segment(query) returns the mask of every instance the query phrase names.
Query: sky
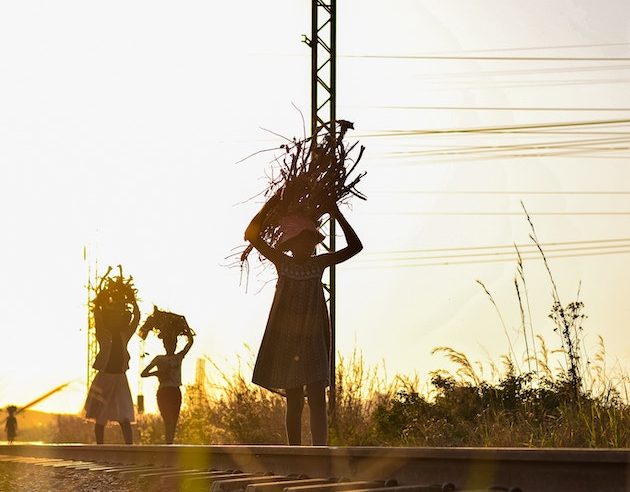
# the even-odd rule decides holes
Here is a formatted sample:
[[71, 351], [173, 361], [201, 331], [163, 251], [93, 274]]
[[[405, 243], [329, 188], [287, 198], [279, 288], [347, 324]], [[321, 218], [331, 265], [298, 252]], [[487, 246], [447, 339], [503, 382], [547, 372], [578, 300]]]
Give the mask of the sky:
[[[310, 31], [310, 3], [304, 0], [209, 2], [109, 1], [0, 1], [0, 330], [0, 405], [23, 405], [65, 381], [72, 385], [36, 407], [46, 411], [79, 413], [86, 395], [87, 276], [119, 264], [134, 277], [144, 318], [156, 306], [185, 315], [198, 336], [184, 363], [183, 383], [193, 382], [196, 358], [207, 358], [229, 371], [240, 367], [246, 377], [261, 338], [273, 294], [273, 276], [254, 267], [246, 285], [229, 257], [242, 246], [242, 232], [262, 202], [254, 196], [266, 187], [265, 176], [276, 154], [269, 151], [239, 162], [256, 151], [280, 147], [283, 137], [303, 137], [310, 99], [310, 52], [299, 39]], [[364, 252], [338, 269], [337, 347], [343, 356], [359, 350], [368, 364], [385, 366], [388, 374], [417, 374], [424, 385], [429, 371], [450, 366], [431, 350], [448, 345], [481, 362], [496, 361], [512, 347], [518, 363], [524, 367], [525, 349], [514, 279], [513, 245], [531, 245], [530, 230], [520, 202], [528, 208], [564, 304], [579, 298], [585, 303], [584, 344], [590, 357], [596, 352], [598, 335], [604, 338], [610, 371], [626, 371], [630, 360], [629, 325], [630, 171], [626, 164], [630, 139], [630, 6], [626, 1], [546, 0], [391, 1], [347, 0], [338, 2], [337, 116], [354, 122], [356, 130], [349, 137], [367, 147], [361, 166], [367, 174], [358, 188], [369, 197], [341, 208], [364, 242]], [[528, 253], [525, 268], [533, 331], [555, 349], [560, 342], [547, 315], [552, 303], [550, 279], [541, 261]], [[134, 398], [138, 391], [139, 342], [132, 339], [129, 379]], [[155, 383], [144, 381], [148, 409], [155, 410]], [[154, 339], [145, 347], [151, 357], [161, 351]], [[493, 294], [500, 316], [477, 280]]]

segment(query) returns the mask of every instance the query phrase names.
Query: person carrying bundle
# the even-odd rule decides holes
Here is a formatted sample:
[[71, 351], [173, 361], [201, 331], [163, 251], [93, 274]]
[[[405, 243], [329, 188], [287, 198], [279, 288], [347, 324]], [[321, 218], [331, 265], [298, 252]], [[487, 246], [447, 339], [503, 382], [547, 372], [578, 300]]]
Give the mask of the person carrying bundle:
[[[330, 325], [322, 281], [324, 269], [349, 259], [361, 251], [363, 244], [337, 206], [337, 201], [348, 193], [360, 177], [349, 185], [345, 185], [346, 171], [341, 155], [346, 155], [339, 138], [336, 144], [309, 149], [298, 142], [293, 152], [287, 152], [289, 159], [283, 179], [270, 198], [246, 228], [244, 238], [251, 244], [243, 255], [245, 260], [252, 246], [275, 266], [278, 277], [274, 298], [253, 372], [252, 382], [286, 397], [286, 428], [288, 444], [301, 445], [301, 419], [305, 395], [310, 409], [310, 428], [313, 445], [328, 445], [326, 389], [330, 382]], [[325, 213], [338, 222], [345, 236], [347, 246], [339, 251], [322, 254], [315, 254], [316, 246], [325, 238], [318, 230], [317, 220]]]
[[[157, 376], [159, 384], [156, 396], [159, 410], [164, 422], [165, 430], [165, 444], [173, 444], [182, 401], [181, 388], [181, 368], [183, 359], [192, 347], [194, 339], [194, 332], [188, 325], [184, 316], [160, 310], [154, 306], [154, 312], [147, 320], [139, 330], [139, 336], [144, 339], [150, 330], [154, 330], [162, 340], [166, 354], [156, 356], [142, 372], [140, 376], [145, 377]], [[177, 341], [179, 336], [184, 336], [188, 339], [185, 346], [181, 351], [176, 353]]]
[[95, 436], [97, 444], [103, 444], [105, 424], [109, 421], [117, 421], [120, 425], [125, 443], [132, 444], [133, 440], [131, 424], [134, 420], [134, 408], [126, 373], [129, 366], [130, 355], [127, 350], [127, 345], [139, 324], [140, 314], [131, 278], [124, 280], [121, 267], [119, 277], [113, 279], [108, 277], [111, 267], [101, 280], [93, 303], [93, 312], [99, 351], [92, 366], [98, 371], [90, 387], [85, 405], [86, 418], [95, 420]]

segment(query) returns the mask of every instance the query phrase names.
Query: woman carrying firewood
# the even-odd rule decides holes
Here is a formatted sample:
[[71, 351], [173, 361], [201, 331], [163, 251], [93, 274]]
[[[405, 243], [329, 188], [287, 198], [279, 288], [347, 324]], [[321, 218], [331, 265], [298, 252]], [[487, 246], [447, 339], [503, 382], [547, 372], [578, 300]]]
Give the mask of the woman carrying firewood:
[[[283, 390], [287, 400], [286, 427], [289, 445], [301, 445], [301, 420], [305, 388], [310, 412], [311, 433], [313, 445], [327, 445], [327, 417], [325, 391], [330, 379], [329, 355], [330, 343], [329, 318], [321, 280], [324, 270], [328, 267], [345, 261], [361, 251], [362, 245], [356, 233], [335, 205], [328, 212], [340, 225], [346, 237], [347, 246], [337, 252], [315, 255], [315, 247], [324, 239], [312, 219], [302, 215], [287, 216], [281, 222], [282, 235], [279, 243], [275, 248], [268, 245], [260, 236], [261, 217], [266, 213], [265, 208], [252, 220], [245, 233], [245, 238], [263, 255], [275, 265], [278, 275], [278, 282], [267, 325], [253, 373], [253, 382], [270, 390]], [[291, 257], [284, 252], [291, 251]]]
[[[338, 208], [337, 200], [348, 192], [359, 179], [344, 188], [345, 172], [342, 159], [335, 159], [335, 147], [319, 147], [312, 155], [332, 157], [332, 167], [325, 162], [313, 162], [310, 151], [303, 146], [297, 145], [284, 174], [284, 181], [247, 227], [244, 238], [265, 258], [272, 262], [276, 269], [278, 277], [275, 294], [251, 380], [258, 385], [286, 396], [286, 430], [289, 445], [301, 445], [301, 419], [305, 395], [310, 409], [310, 426], [313, 445], [327, 445], [328, 435], [326, 398], [325, 393], [330, 381], [330, 327], [322, 280], [324, 269], [347, 260], [361, 251], [363, 243]], [[346, 239], [347, 247], [331, 253], [315, 254], [316, 247], [325, 237], [318, 231], [317, 220], [326, 213], [339, 223]]]
[[140, 314], [131, 278], [124, 280], [121, 269], [120, 276], [114, 279], [108, 277], [111, 267], [101, 281], [93, 303], [93, 313], [99, 350], [93, 366], [98, 371], [90, 387], [85, 405], [86, 417], [95, 421], [95, 436], [97, 444], [104, 444], [104, 428], [108, 421], [117, 421], [120, 425], [125, 443], [133, 444], [131, 423], [134, 419], [134, 408], [126, 373], [129, 366], [130, 355], [127, 350], [127, 345], [139, 324]]

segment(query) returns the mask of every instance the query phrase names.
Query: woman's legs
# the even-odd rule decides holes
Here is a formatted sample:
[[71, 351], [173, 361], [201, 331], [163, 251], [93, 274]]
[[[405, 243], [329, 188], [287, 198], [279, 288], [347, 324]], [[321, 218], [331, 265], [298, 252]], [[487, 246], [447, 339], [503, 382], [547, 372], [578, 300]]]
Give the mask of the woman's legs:
[[175, 433], [181, 405], [181, 392], [179, 387], [166, 387], [158, 389], [157, 396], [158, 406], [164, 422], [165, 428], [165, 440], [166, 444], [173, 444]]
[[301, 445], [301, 420], [304, 401], [304, 395], [303, 390], [300, 386], [299, 388], [286, 389], [286, 398], [287, 402], [286, 411], [286, 419], [285, 421], [288, 441], [289, 445]]
[[173, 405], [172, 413], [169, 415], [163, 417], [165, 426], [165, 440], [166, 444], [173, 444], [178, 420], [181, 403], [181, 397], [180, 401]]
[[313, 445], [318, 445], [325, 446], [328, 442], [328, 429], [326, 399], [326, 383], [323, 381], [314, 383], [307, 384], [307, 394], [310, 413], [310, 425]]
[[96, 423], [94, 428], [96, 441], [97, 444], [103, 444], [104, 442], [104, 432], [105, 424], [100, 423]]
[[[124, 440], [126, 444], [133, 444], [133, 436], [131, 424], [129, 421], [119, 421]], [[100, 423], [96, 423], [94, 428], [95, 432], [96, 444], [104, 444], [104, 430], [106, 424]]]
[[133, 436], [132, 432], [131, 423], [128, 421], [120, 421], [119, 424], [121, 428], [124, 440], [126, 444], [133, 444]]

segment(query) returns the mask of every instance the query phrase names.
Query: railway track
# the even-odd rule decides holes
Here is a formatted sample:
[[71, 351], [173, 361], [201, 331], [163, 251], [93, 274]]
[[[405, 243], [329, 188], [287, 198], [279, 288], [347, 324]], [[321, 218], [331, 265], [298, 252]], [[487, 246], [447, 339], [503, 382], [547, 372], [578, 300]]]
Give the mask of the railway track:
[[455, 491], [554, 492], [630, 492], [630, 451], [624, 450], [490, 448], [413, 448], [246, 446], [146, 446], [36, 445], [20, 444], [0, 446], [0, 463], [10, 463], [25, 467], [50, 467], [71, 469], [82, 473], [115, 474], [135, 482], [141, 492], [174, 491], [239, 492], [330, 492], [353, 491], [376, 492], [451, 492]]

